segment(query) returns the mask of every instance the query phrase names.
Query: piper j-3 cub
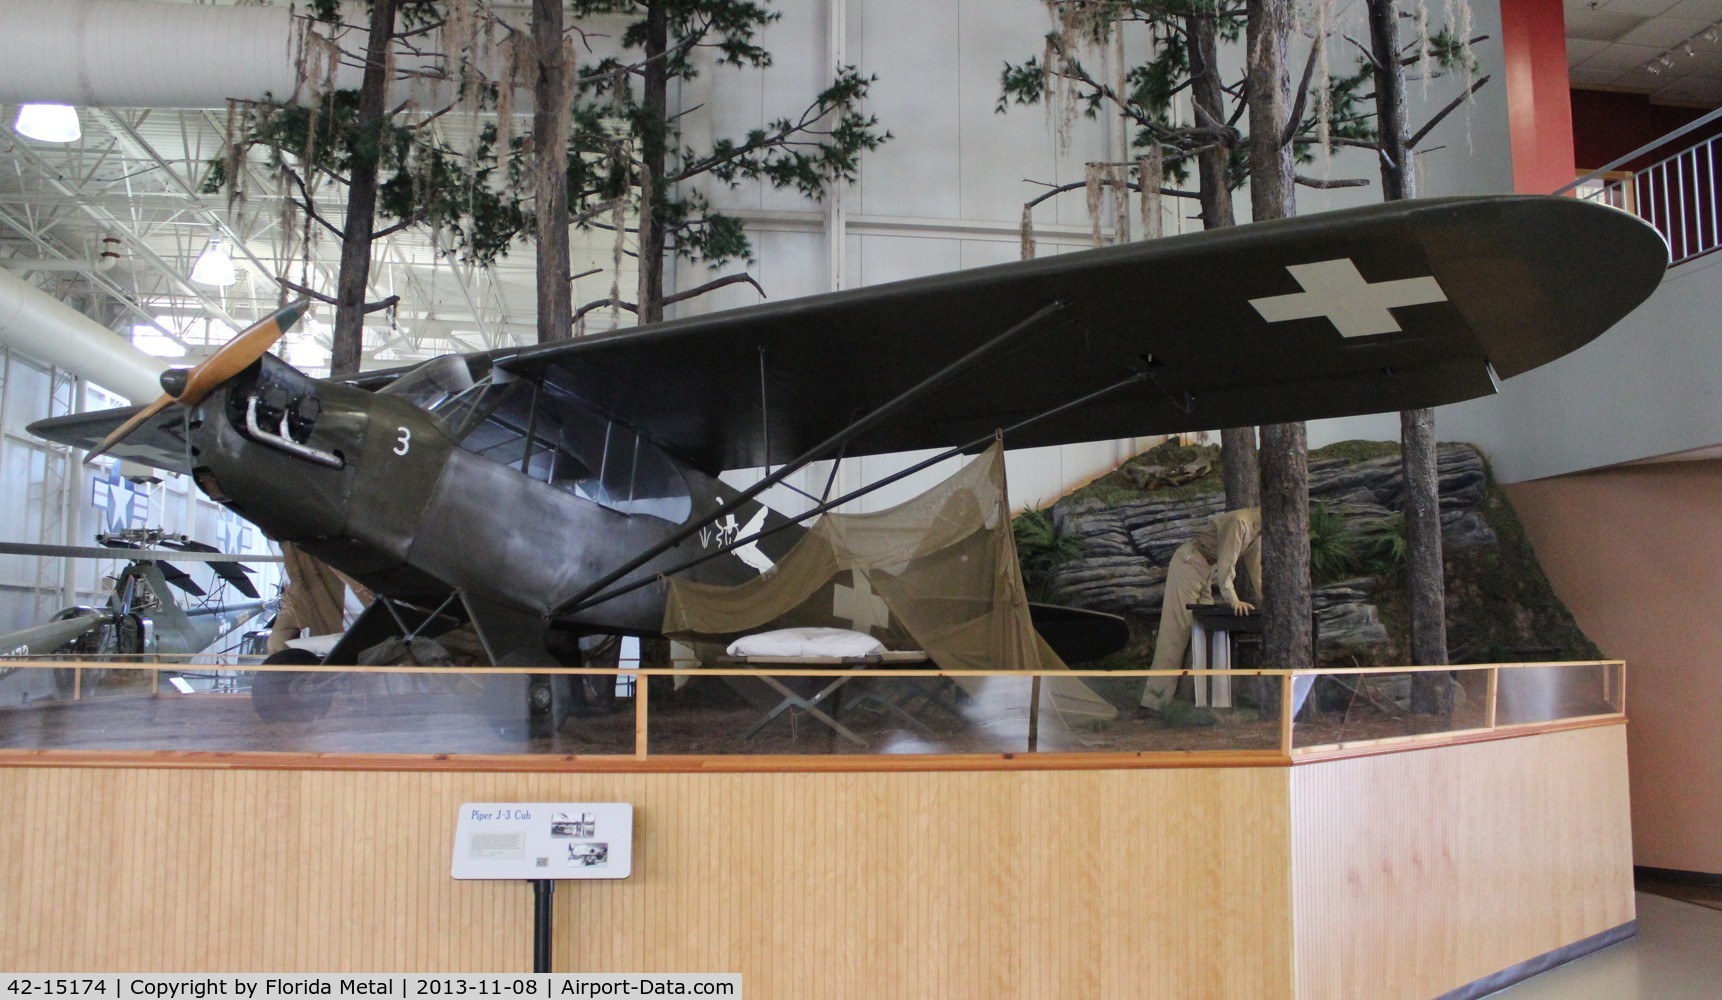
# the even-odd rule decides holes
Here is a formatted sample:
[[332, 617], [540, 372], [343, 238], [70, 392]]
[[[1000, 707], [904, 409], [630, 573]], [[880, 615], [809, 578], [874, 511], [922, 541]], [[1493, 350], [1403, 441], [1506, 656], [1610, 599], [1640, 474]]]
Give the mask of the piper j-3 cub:
[[[659, 575], [739, 583], [790, 546], [785, 519], [756, 498], [811, 462], [933, 448], [947, 455], [978, 451], [1001, 430], [1008, 447], [1027, 447], [1428, 407], [1493, 393], [1497, 382], [1572, 352], [1607, 330], [1655, 290], [1668, 260], [1662, 237], [1631, 215], [1567, 198], [1511, 196], [1404, 202], [1099, 249], [780, 302], [557, 343], [437, 359], [411, 369], [316, 381], [266, 352], [306, 309], [294, 303], [241, 334], [197, 367], [163, 373], [164, 396], [147, 406], [45, 420], [31, 428], [42, 437], [189, 473], [209, 496], [383, 594], [328, 656], [336, 664], [391, 635], [435, 632], [470, 620], [494, 664], [546, 665], [583, 634], [656, 634], [664, 611]], [[556, 728], [574, 695], [564, 677], [535, 676], [521, 693], [537, 734]], [[739, 492], [716, 478], [732, 469], [776, 469]], [[852, 498], [823, 499], [804, 518]]]

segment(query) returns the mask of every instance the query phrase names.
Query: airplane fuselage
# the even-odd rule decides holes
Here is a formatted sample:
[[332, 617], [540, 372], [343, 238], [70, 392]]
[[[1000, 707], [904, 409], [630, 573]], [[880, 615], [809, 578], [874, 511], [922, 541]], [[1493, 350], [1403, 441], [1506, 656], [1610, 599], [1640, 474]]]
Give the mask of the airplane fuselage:
[[[558, 485], [462, 444], [442, 418], [402, 398], [308, 378], [267, 357], [259, 374], [233, 380], [204, 401], [190, 420], [192, 457], [199, 486], [279, 540], [292, 542], [382, 595], [433, 603], [456, 591], [537, 617], [672, 533], [682, 523], [645, 513], [625, 513], [585, 497], [567, 482]], [[664, 596], [660, 586], [647, 586], [559, 621], [593, 631], [653, 634], [661, 626]], [[716, 480], [683, 466], [675, 470], [685, 484], [687, 519], [715, 509], [732, 493]], [[714, 582], [738, 582], [755, 572], [727, 555], [701, 566], [694, 576]], [[639, 572], [647, 575], [679, 565], [703, 551], [697, 536], [666, 552]]]

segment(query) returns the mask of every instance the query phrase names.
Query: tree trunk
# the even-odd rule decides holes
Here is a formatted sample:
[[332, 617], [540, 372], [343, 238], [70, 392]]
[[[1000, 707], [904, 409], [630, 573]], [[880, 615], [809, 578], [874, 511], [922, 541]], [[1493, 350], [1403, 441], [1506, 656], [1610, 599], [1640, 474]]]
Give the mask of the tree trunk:
[[[1216, 20], [1211, 12], [1187, 15], [1192, 100], [1199, 109], [1198, 124], [1208, 126], [1226, 121], [1226, 97], [1218, 66]], [[1228, 510], [1260, 506], [1260, 483], [1255, 428], [1234, 428], [1221, 430], [1221, 461]], [[1229, 185], [1230, 147], [1217, 145], [1198, 155], [1198, 191], [1204, 230], [1214, 230], [1235, 226], [1232, 193]]]
[[1398, 12], [1396, 0], [1368, 0], [1368, 17], [1370, 28], [1379, 141], [1381, 150], [1380, 165], [1383, 187], [1383, 200], [1392, 201], [1415, 198], [1415, 179], [1408, 142], [1409, 135], [1404, 90], [1404, 74], [1399, 62]]
[[[1261, 455], [1264, 585], [1264, 649], [1270, 666], [1292, 669], [1313, 667], [1308, 531], [1307, 450], [1303, 423], [1263, 426]], [[1288, 0], [1248, 0], [1246, 85], [1249, 105], [1252, 217], [1258, 222], [1295, 215], [1294, 168], [1290, 142], [1284, 141], [1289, 116], [1290, 82], [1286, 56], [1292, 24]]]
[[1221, 433], [1222, 478], [1227, 510], [1233, 510], [1261, 506], [1261, 478], [1257, 450], [1257, 429], [1253, 427], [1223, 429]]
[[352, 154], [333, 334], [331, 374], [338, 377], [358, 372], [361, 364], [365, 297], [367, 292], [378, 185], [379, 134], [387, 118], [385, 104], [389, 48], [393, 37], [397, 0], [374, 0], [370, 12], [365, 67], [359, 93], [357, 125], [359, 132]]
[[536, 217], [537, 340], [544, 343], [569, 337], [572, 325], [572, 300], [567, 189], [567, 149], [571, 104], [568, 81], [571, 72], [569, 48], [565, 45], [563, 0], [533, 0], [532, 30], [535, 43], [537, 69], [534, 86], [533, 156]]
[[[1419, 665], [1447, 664], [1443, 555], [1439, 509], [1437, 457], [1433, 409], [1421, 409], [1401, 412], [1402, 441], [1403, 505], [1407, 545], [1412, 660]], [[1405, 100], [1404, 70], [1399, 61], [1398, 10], [1396, 0], [1368, 0], [1384, 201], [1415, 198], [1416, 186]], [[1420, 713], [1444, 713], [1450, 705], [1451, 687], [1445, 674], [1421, 673], [1413, 675], [1411, 710]]]
[[[1186, 22], [1190, 40], [1189, 49], [1192, 100], [1202, 113], [1198, 115], [1198, 124], [1208, 126], [1226, 121], [1226, 97], [1218, 65], [1216, 23], [1213, 13], [1188, 15]], [[1229, 185], [1230, 148], [1217, 144], [1198, 155], [1199, 198], [1204, 229], [1209, 230], [1230, 227], [1235, 224], [1232, 195]]]
[[1295, 216], [1294, 161], [1290, 142], [1282, 141], [1290, 112], [1290, 78], [1286, 58], [1292, 23], [1288, 0], [1248, 0], [1247, 50], [1250, 55], [1245, 84], [1249, 103], [1250, 188], [1254, 222]]
[[[1417, 665], [1440, 665], [1448, 662], [1445, 622], [1443, 557], [1439, 509], [1438, 476], [1433, 409], [1417, 409], [1401, 413], [1404, 480], [1403, 508], [1405, 521], [1411, 605], [1412, 658]], [[1419, 674], [1415, 677], [1435, 679], [1436, 675]], [[1436, 686], [1445, 691], [1445, 683]], [[1413, 693], [1414, 708], [1418, 697]]]
[[642, 110], [643, 134], [639, 136], [642, 198], [638, 257], [639, 283], [638, 319], [641, 324], [657, 323], [663, 319], [665, 230], [658, 222], [657, 206], [662, 202], [660, 179], [665, 173], [668, 71], [665, 59], [659, 57], [668, 50], [668, 16], [662, 2], [651, 2], [647, 9], [645, 49], [646, 65], [643, 71]]

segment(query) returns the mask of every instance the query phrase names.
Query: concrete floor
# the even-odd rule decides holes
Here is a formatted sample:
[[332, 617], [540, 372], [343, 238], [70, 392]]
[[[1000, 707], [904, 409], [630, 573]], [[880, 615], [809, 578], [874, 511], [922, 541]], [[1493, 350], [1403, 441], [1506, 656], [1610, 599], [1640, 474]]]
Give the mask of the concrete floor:
[[1502, 1000], [1690, 1000], [1714, 1000], [1722, 995], [1722, 911], [1641, 892], [1637, 894], [1638, 936], [1491, 995]]

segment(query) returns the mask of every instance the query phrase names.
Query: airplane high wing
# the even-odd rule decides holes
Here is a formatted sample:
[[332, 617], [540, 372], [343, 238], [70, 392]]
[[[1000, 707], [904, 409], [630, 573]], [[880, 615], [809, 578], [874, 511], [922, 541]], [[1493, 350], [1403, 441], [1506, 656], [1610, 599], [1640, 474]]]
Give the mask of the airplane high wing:
[[1608, 329], [1654, 290], [1667, 264], [1667, 249], [1655, 230], [1625, 213], [1561, 197], [1506, 197], [1402, 202], [1079, 252], [774, 303], [577, 341], [491, 354], [494, 364], [520, 374], [541, 374], [602, 411], [641, 429], [707, 473], [785, 462], [920, 380], [1026, 320], [1027, 329], [945, 385], [847, 443], [849, 456], [952, 446], [1103, 389], [1138, 371], [1147, 377], [1079, 409], [1047, 418], [1006, 438], [1012, 448], [1426, 407], [1489, 394], [1504, 379], [1569, 353]]

